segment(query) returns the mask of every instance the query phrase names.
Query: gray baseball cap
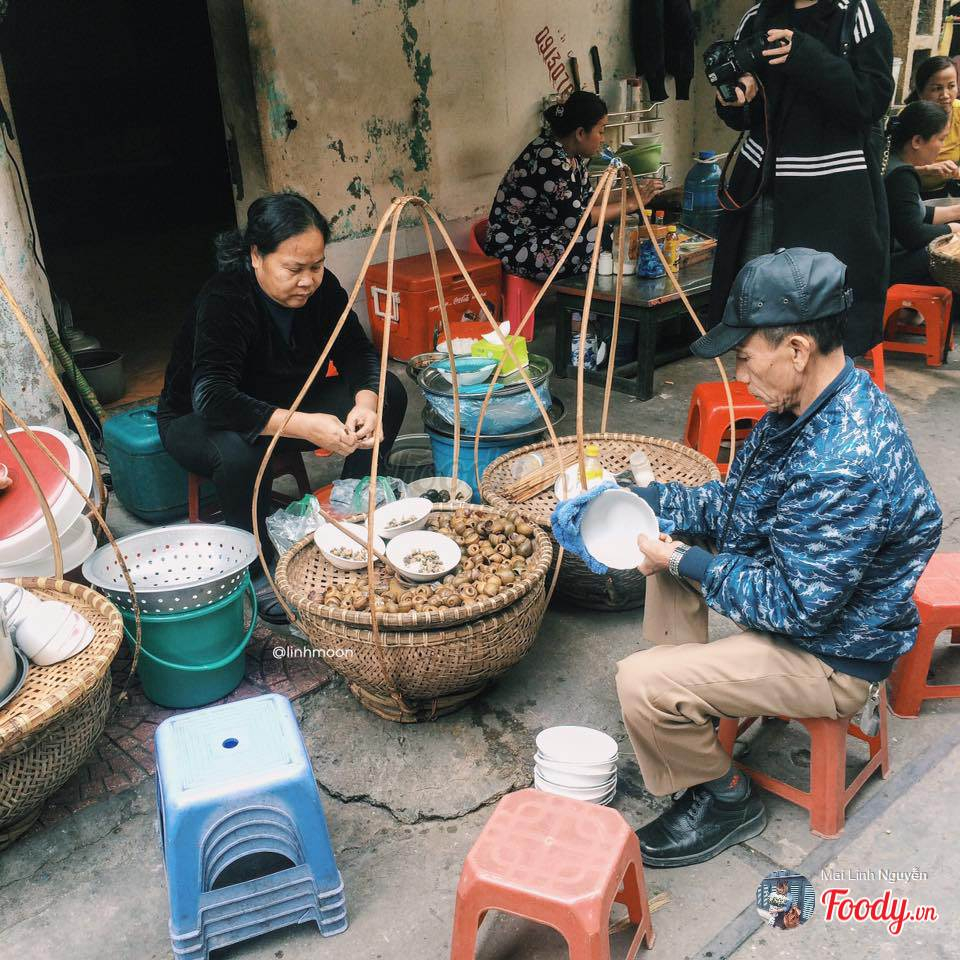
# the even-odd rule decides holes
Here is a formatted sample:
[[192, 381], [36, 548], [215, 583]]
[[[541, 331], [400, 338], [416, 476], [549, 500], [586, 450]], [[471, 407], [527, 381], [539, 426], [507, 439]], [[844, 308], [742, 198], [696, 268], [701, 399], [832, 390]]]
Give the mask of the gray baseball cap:
[[845, 286], [846, 266], [833, 255], [807, 248], [780, 249], [749, 261], [740, 271], [733, 284], [721, 322], [692, 344], [691, 351], [701, 358], [715, 358], [734, 348], [759, 328], [798, 325], [842, 313], [850, 307], [853, 301], [852, 291]]

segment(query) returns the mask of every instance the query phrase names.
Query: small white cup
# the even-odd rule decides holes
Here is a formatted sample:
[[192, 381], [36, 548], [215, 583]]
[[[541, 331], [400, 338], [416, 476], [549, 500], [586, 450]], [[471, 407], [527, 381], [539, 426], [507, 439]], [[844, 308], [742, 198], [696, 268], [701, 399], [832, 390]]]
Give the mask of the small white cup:
[[44, 601], [19, 624], [16, 637], [17, 644], [26, 656], [36, 663], [38, 655], [50, 644], [65, 625], [73, 609], [68, 604], [58, 601]]
[[78, 653], [88, 645], [94, 636], [94, 629], [83, 616], [76, 611], [72, 609], [61, 627], [52, 638], [32, 659], [37, 666], [47, 666], [68, 659]]

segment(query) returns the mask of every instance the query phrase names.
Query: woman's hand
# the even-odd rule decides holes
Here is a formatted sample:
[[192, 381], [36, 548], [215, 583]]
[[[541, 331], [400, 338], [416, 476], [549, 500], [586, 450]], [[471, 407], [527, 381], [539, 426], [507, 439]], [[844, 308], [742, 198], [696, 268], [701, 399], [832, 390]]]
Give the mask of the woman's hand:
[[960, 223], [956, 222], [950, 222], [948, 225], [950, 229], [953, 234], [960, 234]]
[[7, 474], [2, 475], [4, 476], [0, 476], [0, 491], [6, 490], [8, 488], [12, 486], [13, 482], [12, 478]]
[[767, 58], [767, 62], [771, 65], [778, 65], [786, 62], [792, 49], [792, 45], [793, 31], [786, 29], [772, 29], [767, 32], [767, 38], [768, 43], [773, 44], [780, 40], [787, 40], [786, 45], [773, 46], [762, 51], [763, 56]]
[[746, 74], [739, 78], [738, 85], [735, 89], [736, 97], [736, 101], [726, 101], [721, 98], [719, 91], [716, 92], [717, 99], [722, 105], [730, 107], [744, 106], [755, 98], [758, 92], [758, 85], [755, 77], [751, 74]]
[[358, 449], [372, 449], [376, 437], [383, 438], [382, 429], [378, 430], [377, 423], [376, 410], [371, 410], [366, 406], [357, 404], [347, 415], [345, 425], [347, 430], [352, 436]]
[[351, 454], [358, 446], [355, 435], [337, 417], [327, 414], [297, 414], [298, 435], [316, 446], [344, 456]]
[[[644, 207], [659, 193], [664, 189], [663, 181], [659, 179], [644, 179], [638, 181], [638, 187]], [[639, 208], [634, 207], [634, 212]]]
[[672, 540], [668, 534], [660, 533], [658, 541], [643, 535], [638, 536], [637, 544], [644, 555], [644, 560], [638, 568], [639, 572], [645, 576], [662, 572], [667, 570], [670, 557], [681, 544]]
[[960, 176], [960, 166], [952, 160], [947, 159], [930, 164], [916, 167], [917, 171], [931, 176], [935, 176], [945, 180], [950, 179], [954, 179]]

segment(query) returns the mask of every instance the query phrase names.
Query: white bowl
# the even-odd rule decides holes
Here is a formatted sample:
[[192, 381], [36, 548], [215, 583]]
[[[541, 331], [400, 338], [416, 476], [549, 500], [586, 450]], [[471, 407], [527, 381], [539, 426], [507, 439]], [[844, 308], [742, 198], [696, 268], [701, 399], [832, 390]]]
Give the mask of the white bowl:
[[546, 729], [537, 735], [536, 742], [539, 753], [549, 762], [565, 762], [578, 764], [589, 763], [601, 763], [615, 761], [618, 755], [618, 745], [614, 739], [601, 731], [581, 726], [565, 725]]
[[[473, 338], [454, 338], [451, 342], [453, 352], [455, 356], [471, 356], [473, 344], [479, 341]], [[437, 351], [445, 354], [447, 350], [446, 340], [437, 344]]]
[[[314, 540], [325, 559], [338, 569], [345, 570], [358, 570], [367, 566], [366, 556], [361, 560], [343, 558], [333, 555], [330, 551], [339, 547], [355, 550], [366, 549], [361, 547], [349, 537], [336, 528], [332, 523], [327, 523], [317, 528], [314, 534]], [[342, 523], [343, 528], [352, 531], [365, 545], [368, 538], [368, 532], [365, 526], [357, 524]], [[382, 538], [374, 535], [374, 549], [382, 554], [385, 550], [385, 544]]]
[[73, 610], [68, 604], [58, 601], [44, 601], [19, 626], [17, 632], [17, 646], [32, 660], [42, 653], [64, 626]]
[[662, 133], [640, 133], [628, 137], [633, 146], [646, 146], [662, 142]]
[[[429, 499], [421, 497], [412, 497], [395, 501], [378, 508], [374, 514], [374, 527], [377, 534], [385, 540], [391, 539], [401, 534], [421, 529], [425, 526], [430, 513], [434, 506]], [[404, 517], [415, 517], [410, 522], [390, 527], [391, 522], [398, 520]]]
[[[497, 366], [496, 361], [470, 357], [461, 359], [464, 366], [473, 366], [473, 370], [461, 370], [459, 364], [457, 370], [457, 380], [460, 387], [477, 385], [487, 380], [493, 373]], [[440, 359], [432, 365], [448, 383], [452, 384], [453, 376], [448, 364]]]
[[581, 517], [580, 533], [586, 550], [593, 558], [610, 568], [621, 570], [635, 569], [645, 560], [637, 542], [638, 535], [642, 534], [655, 540], [659, 534], [658, 519], [652, 508], [640, 497], [629, 490], [617, 489], [603, 492], [588, 504]]
[[557, 785], [545, 780], [535, 772], [534, 777], [534, 784], [536, 788], [544, 792], [582, 801], [606, 804], [613, 798], [616, 790], [616, 783], [591, 790], [578, 790]]
[[536, 764], [543, 766], [551, 766], [564, 771], [593, 776], [602, 773], [607, 777], [617, 770], [618, 758], [605, 761], [581, 763], [575, 763], [549, 759], [537, 751], [534, 758]]
[[[579, 474], [579, 464], [576, 463], [565, 469], [564, 474], [567, 480], [566, 491], [564, 493], [563, 476], [558, 476], [554, 486], [554, 495], [559, 502], [578, 496], [582, 491]], [[610, 471], [603, 469], [602, 479], [593, 479], [588, 482], [587, 489], [592, 489], [603, 482], [614, 479], [614, 475]]]
[[80, 613], [72, 609], [62, 625], [47, 644], [31, 658], [37, 666], [47, 666], [68, 659], [83, 650], [93, 639], [95, 630]]
[[537, 766], [535, 770], [535, 776], [541, 780], [555, 787], [560, 787], [571, 796], [579, 797], [590, 794], [592, 800], [598, 792], [601, 796], [605, 794], [616, 784], [617, 778], [616, 774], [601, 781], [585, 785], [567, 784], [559, 782], [553, 779]]
[[559, 763], [549, 761], [544, 759], [538, 754], [535, 760], [535, 768], [548, 780], [563, 785], [588, 787], [595, 786], [605, 782], [616, 775], [617, 769], [616, 761], [591, 766]]
[[[446, 536], [432, 531], [419, 530], [401, 534], [390, 541], [387, 547], [387, 558], [405, 580], [416, 582], [428, 582], [437, 580], [449, 573], [460, 563], [462, 555], [460, 546], [452, 539]], [[404, 559], [416, 550], [433, 550], [439, 555], [441, 570], [431, 573], [423, 573], [406, 565]]]
[[[81, 514], [68, 530], [60, 534], [61, 550], [64, 573], [69, 572], [78, 568], [96, 551], [97, 545], [90, 520]], [[10, 578], [18, 576], [55, 576], [55, 568], [52, 545], [48, 537], [46, 545], [36, 552], [11, 564], [0, 567], [0, 578]], [[46, 526], [43, 535], [48, 536]]]
[[455, 481], [452, 477], [434, 476], [415, 481], [407, 485], [407, 492], [412, 497], [422, 497], [429, 489], [446, 490], [450, 495], [450, 502], [460, 502], [465, 503], [470, 501], [473, 495], [473, 491], [469, 484], [459, 478]]

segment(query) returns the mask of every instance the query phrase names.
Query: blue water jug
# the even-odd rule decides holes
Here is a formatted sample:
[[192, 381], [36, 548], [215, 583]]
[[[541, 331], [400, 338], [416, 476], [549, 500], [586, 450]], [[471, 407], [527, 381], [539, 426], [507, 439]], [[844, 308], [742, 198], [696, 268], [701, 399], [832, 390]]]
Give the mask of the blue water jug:
[[718, 197], [718, 189], [722, 175], [721, 165], [713, 160], [717, 154], [713, 151], [700, 151], [698, 158], [685, 177], [682, 207], [683, 211], [682, 222], [714, 238], [717, 234], [717, 226], [721, 210]]

